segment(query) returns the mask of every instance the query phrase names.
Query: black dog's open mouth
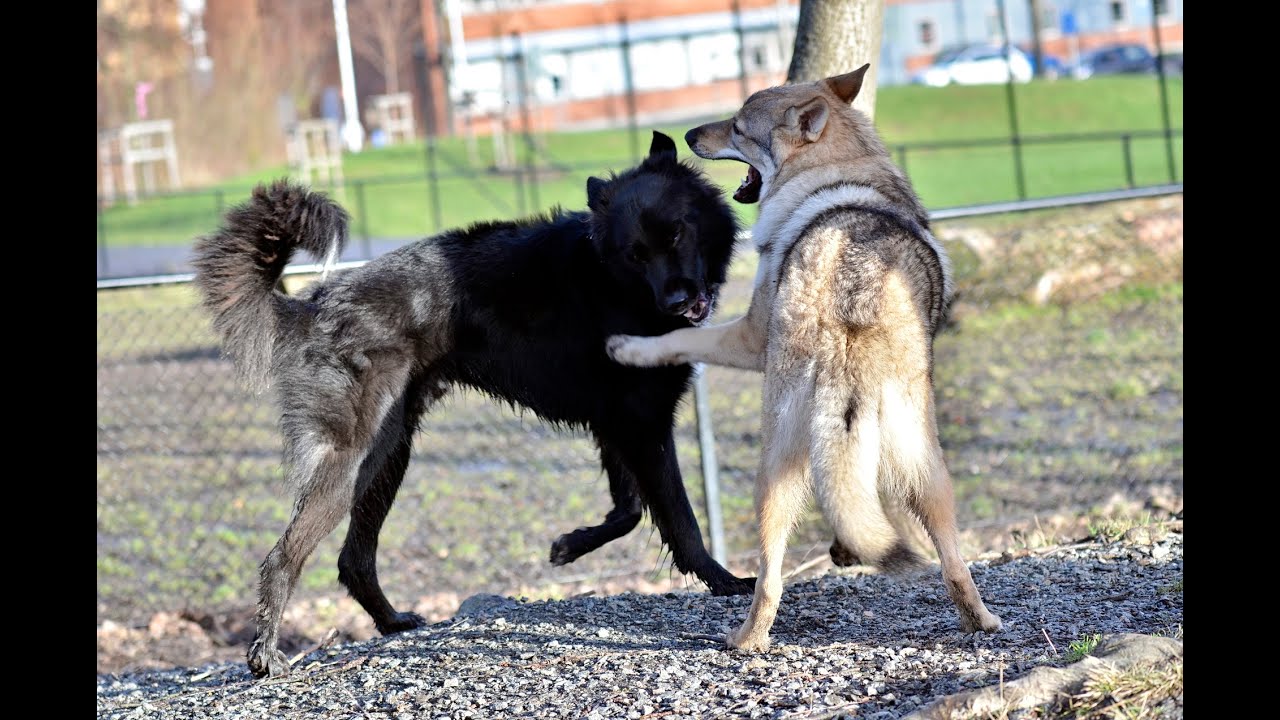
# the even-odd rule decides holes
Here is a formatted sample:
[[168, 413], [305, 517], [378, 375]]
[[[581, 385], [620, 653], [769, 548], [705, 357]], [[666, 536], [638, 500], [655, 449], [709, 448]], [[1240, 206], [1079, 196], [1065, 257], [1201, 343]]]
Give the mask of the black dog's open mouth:
[[751, 204], [758, 201], [762, 187], [762, 178], [759, 172], [752, 165], [748, 164], [748, 172], [735, 192], [732, 197], [737, 201], [744, 204]]
[[685, 317], [691, 322], [695, 324], [700, 323], [706, 319], [710, 312], [712, 304], [712, 298], [708, 295], [704, 293], [700, 293], [696, 298], [682, 314]]

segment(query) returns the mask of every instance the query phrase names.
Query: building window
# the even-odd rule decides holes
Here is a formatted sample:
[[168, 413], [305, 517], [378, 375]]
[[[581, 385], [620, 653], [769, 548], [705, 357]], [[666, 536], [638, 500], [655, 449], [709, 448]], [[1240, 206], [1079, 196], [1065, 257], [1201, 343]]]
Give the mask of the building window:
[[1110, 12], [1113, 23], [1123, 23], [1126, 19], [1126, 10], [1124, 0], [1114, 0], [1109, 3], [1110, 7]]
[[919, 23], [919, 40], [921, 45], [925, 47], [934, 47], [936, 40], [936, 30], [935, 23], [931, 20], [924, 20]]
[[1169, 15], [1169, 5], [1168, 0], [1153, 0], [1155, 10], [1155, 14], [1159, 17]]

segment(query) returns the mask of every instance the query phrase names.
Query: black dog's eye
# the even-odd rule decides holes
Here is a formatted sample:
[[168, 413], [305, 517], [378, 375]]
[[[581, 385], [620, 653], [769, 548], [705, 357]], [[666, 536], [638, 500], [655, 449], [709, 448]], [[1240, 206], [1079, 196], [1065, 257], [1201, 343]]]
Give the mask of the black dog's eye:
[[681, 239], [681, 229], [676, 229], [673, 234], [671, 241], [672, 248], [678, 245]]

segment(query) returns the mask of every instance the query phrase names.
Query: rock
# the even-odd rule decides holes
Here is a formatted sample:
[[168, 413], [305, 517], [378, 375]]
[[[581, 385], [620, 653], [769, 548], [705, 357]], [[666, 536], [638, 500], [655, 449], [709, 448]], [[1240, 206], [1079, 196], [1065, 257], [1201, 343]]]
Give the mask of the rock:
[[511, 598], [492, 594], [475, 594], [462, 601], [454, 617], [477, 617], [490, 616], [511, 611], [520, 607], [520, 603]]

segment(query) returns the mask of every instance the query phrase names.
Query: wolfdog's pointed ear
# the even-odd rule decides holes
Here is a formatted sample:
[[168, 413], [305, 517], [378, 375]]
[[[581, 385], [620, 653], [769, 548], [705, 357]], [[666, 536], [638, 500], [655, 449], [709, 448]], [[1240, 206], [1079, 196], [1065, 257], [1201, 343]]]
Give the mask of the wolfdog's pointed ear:
[[790, 129], [802, 135], [807, 142], [815, 142], [821, 135], [829, 114], [829, 107], [827, 102], [823, 97], [819, 96], [801, 105], [789, 108], [784, 114], [784, 120]]
[[603, 211], [608, 205], [608, 200], [606, 192], [610, 182], [593, 176], [588, 178], [587, 183], [587, 193], [588, 207], [593, 210], [598, 211]]
[[653, 136], [649, 150], [649, 159], [657, 160], [665, 158], [675, 162], [677, 156], [677, 148], [672, 138], [658, 131], [653, 131]]
[[860, 91], [866, 71], [870, 68], [870, 62], [852, 72], [828, 78], [823, 81], [833, 93], [847, 103], [851, 103]]

